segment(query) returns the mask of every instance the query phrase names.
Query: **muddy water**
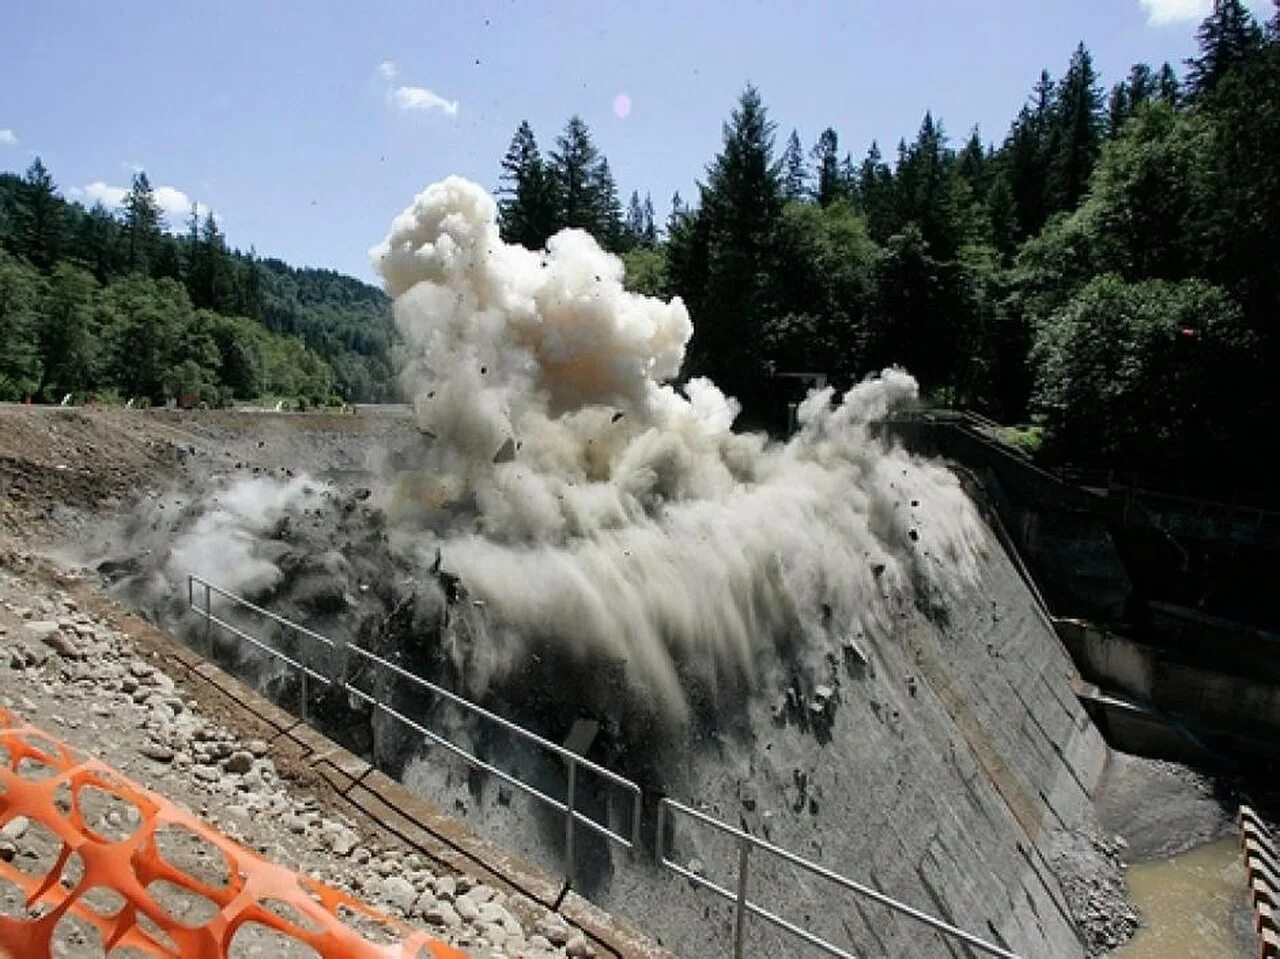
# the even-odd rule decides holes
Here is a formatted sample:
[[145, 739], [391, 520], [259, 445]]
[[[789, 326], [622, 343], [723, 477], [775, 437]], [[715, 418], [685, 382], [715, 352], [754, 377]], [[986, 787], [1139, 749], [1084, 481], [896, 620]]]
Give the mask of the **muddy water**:
[[1256, 947], [1251, 948], [1247, 912], [1244, 906], [1245, 888], [1243, 858], [1237, 838], [1226, 838], [1170, 858], [1131, 866], [1126, 875], [1132, 897], [1143, 917], [1143, 927], [1129, 945], [1112, 954], [1113, 959], [1167, 959], [1174, 956], [1184, 959], [1248, 959]]

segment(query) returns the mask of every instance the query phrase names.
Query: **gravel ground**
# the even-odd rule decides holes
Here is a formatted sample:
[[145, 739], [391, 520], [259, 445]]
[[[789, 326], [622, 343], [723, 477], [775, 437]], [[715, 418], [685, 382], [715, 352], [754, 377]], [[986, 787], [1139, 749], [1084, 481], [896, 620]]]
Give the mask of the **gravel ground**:
[[[529, 915], [498, 891], [461, 875], [451, 874], [417, 854], [362, 836], [357, 824], [324, 807], [314, 796], [281, 776], [265, 742], [246, 740], [201, 712], [199, 704], [148, 659], [131, 637], [101, 616], [81, 608], [71, 596], [35, 576], [22, 553], [7, 552], [0, 561], [0, 703], [56, 737], [107, 762], [144, 786], [155, 789], [266, 857], [348, 891], [391, 914], [430, 929], [438, 937], [477, 957], [592, 956], [595, 952], [585, 938], [552, 912]], [[29, 871], [52, 862], [53, 848], [36, 825], [12, 821], [0, 835], [0, 856]], [[103, 950], [86, 935], [73, 933], [57, 943], [56, 956], [100, 956]], [[289, 956], [277, 942], [235, 941], [235, 956]], [[175, 864], [198, 875], [210, 866], [199, 847], [176, 850]], [[23, 908], [13, 885], [0, 882], [0, 914], [15, 915]]]

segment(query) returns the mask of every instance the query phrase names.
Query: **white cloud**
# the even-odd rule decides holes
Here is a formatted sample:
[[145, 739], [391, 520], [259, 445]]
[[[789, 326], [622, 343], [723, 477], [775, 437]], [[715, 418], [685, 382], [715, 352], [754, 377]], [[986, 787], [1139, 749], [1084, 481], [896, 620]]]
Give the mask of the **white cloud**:
[[10, 129], [0, 129], [0, 145], [10, 146], [17, 145], [19, 141], [15, 133]]
[[[193, 200], [183, 191], [167, 184], [153, 188], [155, 199], [171, 230], [177, 232], [185, 230]], [[99, 201], [109, 208], [120, 208], [123, 204], [129, 188], [108, 184], [102, 181], [96, 181], [81, 188], [73, 188], [68, 192], [75, 198], [83, 197], [89, 205]], [[201, 220], [211, 211], [206, 204], [196, 203], [197, 213]], [[214, 212], [215, 221], [221, 223], [221, 216]]]
[[382, 60], [378, 67], [379, 72], [384, 79], [391, 81], [395, 79], [398, 71], [395, 63], [390, 60]]
[[162, 186], [155, 188], [154, 193], [157, 204], [168, 219], [172, 222], [186, 218], [189, 214], [192, 202], [185, 192], [171, 186]]
[[426, 88], [411, 86], [401, 86], [394, 89], [392, 93], [396, 105], [403, 110], [420, 110], [425, 111], [438, 110], [450, 116], [456, 116], [459, 110], [459, 101], [446, 99]]
[[96, 181], [86, 185], [83, 189], [83, 193], [90, 204], [101, 202], [105, 206], [115, 208], [121, 206], [128, 191], [126, 187], [109, 185], [102, 181]]
[[[1213, 0], [1139, 0], [1143, 9], [1147, 11], [1149, 24], [1159, 26], [1185, 22], [1202, 20], [1212, 12]], [[1250, 0], [1245, 4], [1256, 13], [1265, 13], [1269, 6], [1269, 0]]]

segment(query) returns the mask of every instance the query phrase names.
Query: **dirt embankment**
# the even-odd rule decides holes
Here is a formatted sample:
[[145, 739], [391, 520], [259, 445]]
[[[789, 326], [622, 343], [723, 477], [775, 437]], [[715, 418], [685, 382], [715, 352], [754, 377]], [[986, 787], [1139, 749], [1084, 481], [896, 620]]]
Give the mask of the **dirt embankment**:
[[0, 534], [39, 550], [81, 538], [103, 518], [114, 516], [134, 498], [164, 490], [179, 482], [199, 482], [234, 473], [284, 476], [307, 472], [322, 477], [343, 477], [378, 469], [384, 458], [409, 448], [421, 438], [401, 410], [387, 412], [368, 407], [359, 414], [281, 414], [228, 411], [145, 411], [0, 405]]

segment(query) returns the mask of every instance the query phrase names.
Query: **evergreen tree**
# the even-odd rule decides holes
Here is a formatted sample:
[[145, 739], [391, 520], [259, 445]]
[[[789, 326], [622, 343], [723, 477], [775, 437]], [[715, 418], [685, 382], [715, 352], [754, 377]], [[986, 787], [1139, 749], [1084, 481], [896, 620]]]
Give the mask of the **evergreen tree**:
[[1101, 139], [1101, 99], [1091, 55], [1081, 43], [1073, 55], [1067, 73], [1060, 86], [1055, 112], [1056, 148], [1050, 157], [1048, 192], [1050, 210], [1071, 210], [1077, 206], [1087, 189], [1089, 180], [1099, 155]]
[[124, 200], [124, 222], [127, 245], [127, 266], [129, 271], [146, 275], [151, 271], [155, 254], [164, 224], [163, 216], [146, 173], [140, 171], [134, 174], [130, 190]]
[[104, 284], [119, 271], [119, 223], [100, 201], [94, 204], [79, 221], [75, 239], [76, 257], [94, 276], [100, 284]]
[[847, 151], [840, 165], [840, 176], [842, 194], [852, 202], [856, 203], [859, 197], [858, 188], [858, 169], [850, 152]]
[[[758, 338], [769, 309], [771, 240], [783, 204], [779, 169], [773, 158], [774, 128], [756, 87], [748, 85], [723, 131], [723, 147], [710, 166], [694, 233], [706, 244], [706, 278], [699, 295], [698, 321], [691, 350], [695, 368], [731, 380], [759, 369]], [[681, 284], [679, 290], [694, 288]]]
[[975, 125], [958, 157], [957, 172], [967, 182], [974, 194], [980, 196], [985, 194], [989, 187], [987, 167], [987, 152], [982, 142], [979, 130]]
[[16, 250], [40, 270], [48, 272], [62, 254], [64, 221], [63, 206], [55, 182], [40, 158], [36, 157], [29, 166], [24, 176], [16, 211]]
[[600, 155], [592, 140], [588, 127], [582, 119], [575, 115], [570, 120], [556, 142], [557, 149], [550, 156], [550, 171], [554, 188], [556, 205], [552, 232], [569, 226], [592, 231], [598, 227], [597, 218], [601, 205], [596, 192], [596, 175], [599, 167]]
[[602, 156], [592, 173], [590, 181], [590, 189], [594, 202], [593, 226], [591, 231], [604, 247], [613, 250], [621, 249], [625, 230], [622, 211], [617, 189], [608, 161]]
[[234, 299], [225, 239], [212, 212], [207, 211], [201, 223], [198, 245], [199, 278], [200, 282], [192, 301], [196, 307], [226, 312], [232, 307]]
[[1113, 86], [1108, 99], [1106, 128], [1109, 138], [1117, 135], [1132, 112], [1132, 105], [1130, 101], [1130, 91], [1127, 83], [1121, 82]]
[[98, 345], [94, 330], [94, 303], [97, 293], [97, 285], [92, 275], [63, 261], [55, 267], [49, 282], [49, 290], [38, 331], [38, 336], [44, 375], [39, 391], [46, 399], [57, 402], [67, 393], [83, 395], [96, 389], [99, 360]]
[[1170, 63], [1166, 62], [1162, 66], [1155, 83], [1155, 97], [1164, 103], [1172, 107], [1180, 106], [1182, 96], [1181, 84], [1175, 71]]
[[655, 248], [658, 242], [658, 238], [655, 220], [655, 212], [650, 194], [646, 193], [642, 211], [643, 222], [642, 233], [642, 244], [649, 248]]
[[834, 129], [828, 127], [820, 135], [810, 154], [814, 162], [816, 180], [813, 196], [821, 206], [828, 206], [845, 195], [843, 180], [840, 169], [838, 150], [838, 137]]
[[873, 141], [859, 169], [857, 194], [860, 199], [863, 212], [866, 217], [869, 234], [879, 242], [885, 241], [897, 226], [895, 190], [892, 174], [887, 164], [883, 160], [877, 142]]
[[1052, 130], [1056, 105], [1055, 86], [1048, 71], [1042, 71], [1032, 93], [1031, 103], [1020, 111], [1003, 146], [1002, 158], [1017, 209], [1018, 235], [1022, 238], [1034, 235], [1040, 231], [1048, 217], [1047, 201], [1049, 160], [1053, 143]]
[[1114, 138], [1124, 124], [1142, 105], [1149, 102], [1160, 95], [1160, 81], [1148, 64], [1139, 62], [1133, 65], [1127, 78], [1114, 86], [1109, 97], [1107, 115], [1107, 135]]
[[782, 157], [783, 197], [788, 202], [798, 202], [808, 197], [808, 175], [798, 133], [793, 128]]
[[1188, 81], [1193, 95], [1202, 95], [1214, 89], [1227, 73], [1236, 65], [1244, 62], [1258, 52], [1262, 44], [1262, 33], [1252, 15], [1240, 0], [1214, 0], [1213, 10], [1196, 31], [1201, 55], [1186, 61], [1189, 68]]
[[34, 394], [40, 383], [43, 371], [36, 333], [40, 323], [41, 298], [40, 291], [42, 279], [35, 270], [0, 249], [0, 345], [0, 401], [21, 400]]
[[687, 215], [688, 211], [678, 190], [673, 193], [671, 201], [671, 208], [667, 224], [667, 231], [670, 232], [670, 230], [680, 225]]
[[923, 120], [915, 142], [905, 151], [897, 172], [899, 212], [905, 221], [916, 223], [931, 255], [939, 259], [951, 259], [960, 245], [958, 217], [952, 185], [954, 155], [947, 149], [944, 128], [927, 112]]
[[539, 151], [532, 128], [527, 121], [522, 121], [502, 162], [501, 186], [498, 191], [499, 223], [504, 240], [533, 249], [540, 249], [555, 229], [556, 202], [551, 174]]
[[645, 226], [644, 209], [637, 190], [633, 190], [631, 194], [627, 210], [624, 234], [626, 250], [644, 245]]
[[1156, 77], [1148, 64], [1139, 62], [1132, 66], [1127, 81], [1127, 87], [1128, 99], [1132, 110], [1138, 106], [1151, 100], [1158, 93], [1158, 82]]
[[1008, 179], [1004, 174], [999, 174], [993, 181], [987, 195], [986, 201], [991, 241], [1005, 262], [1009, 261], [1016, 250], [1018, 226], [1016, 201]]

